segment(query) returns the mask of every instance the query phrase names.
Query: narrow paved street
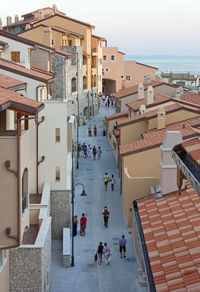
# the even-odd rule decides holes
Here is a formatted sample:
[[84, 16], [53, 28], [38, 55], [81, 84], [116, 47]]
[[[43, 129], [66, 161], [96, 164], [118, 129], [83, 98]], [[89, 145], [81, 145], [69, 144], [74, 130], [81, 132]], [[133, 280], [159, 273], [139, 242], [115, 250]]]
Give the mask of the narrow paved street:
[[[99, 114], [89, 122], [92, 126], [97, 125], [98, 130], [97, 137], [88, 137], [87, 130], [87, 126], [80, 126], [79, 137], [80, 143], [85, 143], [101, 147], [103, 152], [100, 160], [93, 161], [93, 158], [79, 159], [79, 168], [76, 172], [75, 183], [79, 182], [85, 185], [87, 197], [80, 197], [81, 188], [76, 187], [75, 204], [75, 215], [78, 215], [79, 221], [83, 211], [86, 215], [88, 221], [85, 238], [79, 235], [75, 236], [75, 268], [62, 268], [62, 252], [60, 242], [53, 242], [52, 257], [52, 279], [51, 292], [62, 292], [66, 291], [75, 292], [110, 292], [133, 291], [137, 292], [146, 290], [140, 287], [137, 281], [136, 275], [137, 267], [133, 246], [132, 235], [128, 231], [123, 213], [122, 200], [119, 190], [120, 186], [119, 181], [117, 165], [112, 149], [107, 138], [102, 136], [103, 128], [102, 121], [106, 115], [112, 114], [115, 110], [102, 107]], [[99, 241], [107, 242], [111, 250], [112, 256], [111, 265], [107, 266], [104, 264], [101, 266], [94, 262], [94, 255]], [[107, 192], [104, 191], [103, 176], [106, 171], [110, 177], [114, 173], [117, 182], [115, 186], [115, 190], [112, 193], [110, 183]], [[120, 259], [119, 248], [118, 242], [122, 234], [125, 234], [127, 241], [127, 257]], [[106, 204], [110, 210], [110, 216], [107, 230], [104, 226], [101, 211]], [[78, 232], [80, 227], [78, 223]]]

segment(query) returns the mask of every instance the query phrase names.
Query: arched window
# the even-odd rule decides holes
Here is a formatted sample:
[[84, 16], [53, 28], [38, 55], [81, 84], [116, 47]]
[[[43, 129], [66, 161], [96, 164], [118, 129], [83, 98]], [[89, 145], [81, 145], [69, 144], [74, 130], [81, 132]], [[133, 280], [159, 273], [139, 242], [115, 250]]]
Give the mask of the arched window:
[[83, 89], [87, 89], [87, 77], [85, 75], [83, 78]]
[[23, 173], [22, 180], [22, 212], [23, 214], [26, 208], [27, 208], [28, 202], [28, 170], [26, 167]]
[[71, 90], [72, 92], [76, 92], [77, 91], [76, 84], [76, 78], [72, 78], [71, 83]]

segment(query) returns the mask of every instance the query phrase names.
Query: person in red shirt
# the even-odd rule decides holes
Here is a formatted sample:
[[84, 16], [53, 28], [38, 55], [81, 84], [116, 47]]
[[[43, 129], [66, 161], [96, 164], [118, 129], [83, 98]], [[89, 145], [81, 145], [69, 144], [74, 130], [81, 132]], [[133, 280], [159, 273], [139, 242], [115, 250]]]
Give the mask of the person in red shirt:
[[80, 230], [81, 228], [80, 233], [81, 236], [85, 236], [86, 225], [87, 223], [87, 218], [86, 218], [84, 213], [82, 213], [82, 216], [80, 220], [80, 225], [81, 227]]

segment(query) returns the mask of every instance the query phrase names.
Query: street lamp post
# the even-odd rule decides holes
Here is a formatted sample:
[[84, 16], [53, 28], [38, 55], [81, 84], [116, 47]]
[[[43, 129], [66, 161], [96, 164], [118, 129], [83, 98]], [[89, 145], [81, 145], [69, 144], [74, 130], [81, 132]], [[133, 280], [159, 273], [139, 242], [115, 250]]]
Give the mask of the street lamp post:
[[[79, 159], [78, 161], [79, 157], [79, 143], [78, 139], [79, 135], [79, 124], [77, 120], [77, 161], [76, 168], [79, 169]], [[78, 117], [77, 117], [78, 119], [80, 118]]]
[[73, 223], [74, 213], [74, 203], [75, 191], [75, 187], [79, 185], [81, 185], [83, 189], [81, 194], [79, 195], [82, 196], [87, 196], [86, 192], [85, 191], [84, 185], [82, 183], [78, 183], [74, 184], [74, 179], [72, 176], [72, 194], [71, 198], [72, 210], [72, 218], [71, 222], [72, 226], [72, 251], [71, 262], [71, 266], [74, 266], [74, 234], [73, 236], [74, 232], [74, 227]]

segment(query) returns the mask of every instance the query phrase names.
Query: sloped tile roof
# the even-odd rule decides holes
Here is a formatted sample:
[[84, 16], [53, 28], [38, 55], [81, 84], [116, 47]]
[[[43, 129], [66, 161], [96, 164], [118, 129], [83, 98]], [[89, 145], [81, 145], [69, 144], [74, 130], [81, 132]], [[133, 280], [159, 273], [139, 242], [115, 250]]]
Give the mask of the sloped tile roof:
[[0, 74], [0, 87], [6, 88], [8, 89], [13, 87], [22, 85], [26, 85], [26, 83], [22, 81], [20, 81], [16, 79], [12, 78], [8, 76], [6, 76], [2, 74]]
[[[146, 105], [144, 106], [148, 107], [147, 102], [147, 98], [143, 98], [145, 99], [138, 100], [134, 102], [128, 103], [127, 106], [135, 111], [138, 111], [141, 105]], [[152, 106], [163, 102], [167, 102], [170, 101], [170, 97], [164, 95], [158, 94], [157, 93], [154, 97], [154, 103], [150, 105]]]
[[[141, 120], [143, 120], [153, 118], [156, 116], [157, 116], [159, 110], [157, 107], [157, 109], [146, 112], [142, 114], [139, 114], [133, 117], [131, 117], [121, 120], [117, 122], [118, 126], [120, 126], [132, 123], [137, 122]], [[175, 110], [179, 110], [183, 108], [182, 105], [177, 104], [179, 103], [175, 103], [164, 107], [166, 114], [170, 112]]]
[[45, 72], [44, 70], [43, 74], [40, 70], [40, 73], [38, 70], [30, 69], [24, 67], [13, 62], [0, 58], [0, 68], [20, 75], [26, 76], [26, 77], [47, 83], [53, 81], [54, 77], [54, 74]]
[[27, 112], [31, 114], [34, 114], [38, 112], [42, 109], [44, 108], [44, 104], [42, 103], [29, 98], [27, 98], [23, 96], [19, 93], [15, 92], [11, 90], [0, 87], [0, 111], [2, 111], [8, 108], [9, 109], [10, 107]]
[[125, 156], [133, 154], [139, 152], [147, 150], [153, 148], [158, 147], [162, 144], [166, 131], [180, 131], [183, 138], [184, 139], [197, 135], [199, 134], [195, 132], [195, 130], [190, 126], [199, 125], [200, 123], [200, 118], [196, 116], [196, 118], [189, 119], [181, 122], [168, 125], [163, 129], [159, 130], [156, 129], [150, 130], [145, 133], [143, 133], [143, 139], [138, 140], [124, 145], [119, 146], [121, 156]]
[[193, 139], [189, 141], [187, 141], [183, 143], [182, 144], [183, 149], [187, 152], [190, 157], [199, 165], [200, 165], [200, 141], [197, 137], [196, 139]]
[[111, 120], [112, 120], [124, 117], [128, 117], [128, 111], [124, 111], [122, 112], [116, 113], [105, 117], [107, 121], [108, 119], [108, 121]]
[[[114, 97], [117, 99], [123, 98], [130, 95], [135, 94], [138, 92], [138, 85], [134, 85], [136, 86], [131, 86], [124, 89], [119, 90], [119, 91], [114, 94]], [[156, 80], [158, 81], [153, 81], [148, 84], [144, 83], [143, 86], [144, 84], [144, 90], [145, 90], [149, 87], [147, 86], [152, 86], [153, 88], [164, 84], [171, 87], [175, 87], [178, 88], [178, 86], [174, 84], [166, 83], [167, 82]]]
[[186, 291], [200, 291], [200, 199], [195, 191], [187, 184], [188, 189], [182, 191], [180, 197], [177, 192], [171, 193], [161, 198], [157, 198], [157, 196], [153, 195], [137, 200], [137, 204], [146, 245], [154, 281], [156, 287], [156, 291], [175, 291], [179, 292]]

